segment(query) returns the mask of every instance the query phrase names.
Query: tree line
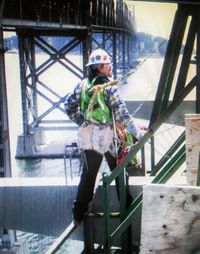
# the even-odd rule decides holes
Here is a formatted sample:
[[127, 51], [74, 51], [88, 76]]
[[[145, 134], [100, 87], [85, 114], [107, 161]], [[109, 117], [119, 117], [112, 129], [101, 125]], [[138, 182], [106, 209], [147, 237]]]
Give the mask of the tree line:
[[[165, 54], [168, 40], [159, 36], [152, 36], [152, 35], [141, 32], [137, 33], [136, 33], [135, 37], [134, 50], [136, 59], [137, 58], [145, 57], [150, 54], [157, 56], [163, 57]], [[45, 37], [44, 39], [52, 46], [57, 49], [59, 49], [73, 38], [61, 37]], [[4, 49], [7, 51], [17, 51], [18, 49], [18, 40], [17, 36], [13, 35], [15, 36], [8, 37], [4, 39]], [[77, 54], [81, 53], [80, 51], [80, 47], [77, 47], [74, 51], [73, 53]], [[41, 53], [41, 49], [37, 48], [36, 47], [36, 52]]]

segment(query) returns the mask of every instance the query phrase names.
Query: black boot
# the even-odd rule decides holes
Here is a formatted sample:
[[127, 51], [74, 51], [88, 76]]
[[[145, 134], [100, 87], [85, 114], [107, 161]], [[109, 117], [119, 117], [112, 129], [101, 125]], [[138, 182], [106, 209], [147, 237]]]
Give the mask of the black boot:
[[81, 222], [84, 218], [84, 216], [87, 211], [87, 207], [85, 208], [82, 206], [78, 204], [77, 205], [77, 201], [74, 201], [73, 204], [72, 208], [72, 212], [74, 224], [78, 225], [78, 224], [82, 223]]

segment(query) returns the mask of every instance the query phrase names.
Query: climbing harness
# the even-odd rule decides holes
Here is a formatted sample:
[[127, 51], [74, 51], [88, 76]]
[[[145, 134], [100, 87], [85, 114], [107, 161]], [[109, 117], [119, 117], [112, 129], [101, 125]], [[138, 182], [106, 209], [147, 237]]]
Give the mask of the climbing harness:
[[79, 129], [78, 140], [79, 148], [85, 150], [89, 150], [91, 149], [103, 154], [108, 151], [111, 144], [113, 140], [113, 133], [111, 116], [110, 111], [108, 107], [105, 102], [104, 96], [104, 92], [105, 88], [116, 85], [119, 81], [114, 81], [105, 83], [100, 85], [93, 86], [94, 79], [90, 84], [87, 79], [82, 83], [81, 108], [82, 113], [83, 111], [85, 121]]
[[111, 118], [111, 114], [109, 109], [105, 102], [104, 93], [105, 88], [117, 85], [118, 81], [113, 81], [98, 85], [93, 86], [94, 82], [96, 78], [90, 84], [87, 78], [82, 84], [81, 99], [81, 111], [82, 111], [84, 115], [84, 119], [89, 122], [96, 124], [112, 124]]

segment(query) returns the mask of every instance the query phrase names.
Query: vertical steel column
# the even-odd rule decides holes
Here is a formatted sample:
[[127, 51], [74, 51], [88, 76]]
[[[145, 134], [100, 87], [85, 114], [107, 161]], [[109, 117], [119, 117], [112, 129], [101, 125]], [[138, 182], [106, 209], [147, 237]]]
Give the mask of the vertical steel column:
[[131, 51], [130, 45], [131, 45], [130, 39], [130, 35], [127, 35], [127, 54], [126, 52], [127, 56], [127, 59], [128, 71], [131, 69], [131, 65], [130, 61], [131, 57], [130, 59]]
[[[29, 41], [29, 51], [28, 53], [30, 56], [31, 65], [33, 69], [30, 71], [33, 71], [33, 73], [36, 68], [35, 57], [35, 52], [34, 41], [34, 37], [31, 37]], [[38, 116], [38, 110], [37, 95], [35, 90], [33, 90], [32, 98], [33, 102], [33, 107], [32, 105], [33, 111], [33, 120], [37, 120], [36, 119]], [[32, 87], [36, 88], [36, 86], [37, 78], [35, 74], [32, 75], [31, 79], [31, 83]]]
[[200, 12], [199, 14], [200, 8], [197, 6], [195, 10], [195, 18], [197, 30], [197, 34], [196, 51], [196, 75], [197, 79], [196, 92], [196, 113], [200, 113], [200, 16], [199, 18]]
[[[120, 173], [118, 177], [119, 181], [120, 200], [120, 219], [121, 223], [123, 222], [126, 217], [127, 200], [126, 197], [126, 185], [128, 184], [126, 181], [126, 171], [125, 167], [121, 173]], [[128, 229], [124, 232], [122, 233], [121, 238], [121, 245], [123, 253], [127, 253], [128, 254], [132, 253], [131, 248], [131, 240], [133, 240], [129, 238], [131, 238], [130, 231], [131, 228], [130, 227], [128, 231]]]
[[23, 134], [29, 134], [28, 121], [27, 105], [26, 96], [26, 84], [25, 69], [26, 63], [25, 65], [24, 52], [24, 46], [25, 38], [20, 34], [18, 34], [18, 39], [19, 51], [20, 69], [21, 88], [22, 104], [22, 111], [23, 129]]
[[106, 34], [105, 30], [103, 30], [102, 35], [102, 45], [103, 49], [107, 50], [106, 49]]
[[[185, 6], [179, 5], [177, 10], [175, 16], [171, 32], [169, 41], [166, 52], [163, 66], [158, 86], [156, 97], [153, 108], [150, 121], [150, 126], [157, 120], [158, 120], [163, 113], [167, 110], [169, 99], [170, 92], [172, 87], [173, 80], [177, 64], [181, 48], [185, 29], [186, 29], [187, 19], [188, 17]], [[154, 142], [154, 136], [151, 139], [151, 169], [153, 169], [155, 165]]]
[[161, 112], [163, 112], [166, 108], [168, 100], [169, 92], [170, 92], [174, 74], [176, 66], [182, 43], [182, 40], [186, 26], [187, 17], [184, 12], [179, 5], [177, 12], [176, 12], [170, 37], [167, 49], [163, 66], [157, 92], [155, 101], [150, 121], [150, 125], [152, 125], [160, 116]]
[[134, 58], [135, 60], [134, 49], [137, 48], [133, 45], [136, 44], [135, 38], [134, 35], [130, 34], [128, 34], [128, 54], [127, 52], [128, 56], [127, 54], [128, 59], [128, 63], [129, 69], [132, 69], [134, 65]]
[[190, 24], [186, 42], [184, 49], [183, 55], [180, 68], [179, 74], [178, 76], [176, 88], [174, 94], [173, 100], [177, 100], [176, 99], [180, 92], [184, 89], [186, 82], [188, 72], [190, 63], [191, 63], [191, 59], [194, 47], [195, 38], [196, 34], [196, 27], [197, 25], [196, 18], [193, 16]]
[[3, 42], [3, 30], [4, 29], [0, 28], [0, 177], [10, 177], [11, 175], [11, 169], [10, 148], [9, 128], [8, 119], [8, 115], [7, 96], [6, 84], [5, 69], [5, 63], [4, 54], [5, 52]]
[[104, 252], [108, 254], [112, 253], [111, 252], [110, 247], [111, 249], [110, 234], [111, 230], [110, 229], [110, 215], [109, 217], [110, 211], [110, 191], [108, 181], [107, 183], [106, 173], [103, 173], [103, 185], [104, 203]]
[[123, 72], [122, 70], [123, 75], [123, 79], [125, 77], [126, 73], [126, 56], [125, 58], [126, 54], [126, 36], [125, 32], [122, 32], [122, 60], [123, 58], [122, 63], [122, 68]]
[[128, 73], [131, 69], [131, 56], [132, 52], [131, 45], [131, 35], [127, 33], [126, 36], [126, 64], [127, 62], [126, 74], [128, 74]]
[[137, 44], [136, 39], [136, 35], [131, 34], [129, 35], [130, 45], [129, 49], [130, 53], [129, 51], [130, 57], [130, 63], [132, 69], [135, 65], [136, 53], [137, 55], [136, 48], [136, 42]]
[[165, 90], [163, 96], [163, 100], [161, 108], [161, 114], [165, 111], [167, 110], [169, 99], [170, 94], [172, 87], [173, 82], [176, 69], [181, 51], [181, 50], [183, 43], [184, 34], [186, 30], [186, 28], [188, 17], [188, 13], [185, 12], [185, 6], [183, 9], [180, 7], [179, 19], [176, 20], [179, 22], [175, 28], [174, 34], [175, 36], [173, 41], [171, 42], [174, 44], [173, 53], [170, 64], [168, 67], [168, 73], [166, 77], [167, 77], [165, 85], [166, 85]]
[[83, 74], [85, 78], [87, 74], [86, 71], [85, 65], [87, 64], [89, 55], [92, 49], [92, 30], [88, 30], [85, 34], [85, 39], [83, 41], [82, 53], [83, 55]]
[[116, 35], [116, 74], [118, 79], [118, 75], [121, 74], [121, 70], [123, 62], [122, 51], [122, 33], [120, 32], [119, 31]]
[[[88, 217], [84, 219], [83, 224], [83, 229], [84, 247], [84, 252], [89, 253], [87, 254], [92, 254], [94, 248], [93, 243], [91, 228], [90, 218]], [[87, 64], [88, 60], [89, 53], [91, 52], [92, 31], [90, 30], [88, 30], [85, 34], [85, 38], [83, 41], [82, 53], [83, 55], [83, 72], [85, 78], [87, 75], [85, 65]]]
[[117, 51], [116, 38], [116, 34], [114, 31], [112, 36], [113, 38], [113, 76], [115, 80], [117, 77], [116, 61]]

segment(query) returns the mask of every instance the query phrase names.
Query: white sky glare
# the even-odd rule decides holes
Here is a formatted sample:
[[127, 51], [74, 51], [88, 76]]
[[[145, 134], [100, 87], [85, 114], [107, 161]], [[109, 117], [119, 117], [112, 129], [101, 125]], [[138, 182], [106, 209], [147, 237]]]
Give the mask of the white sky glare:
[[134, 5], [135, 13], [136, 24], [136, 28], [137, 32], [144, 32], [150, 34], [154, 36], [158, 36], [166, 38], [168, 38], [171, 31], [171, 29], [174, 18], [175, 13], [177, 8], [177, 4], [161, 3], [150, 2], [144, 1], [128, 1], [127, 0], [128, 4]]

